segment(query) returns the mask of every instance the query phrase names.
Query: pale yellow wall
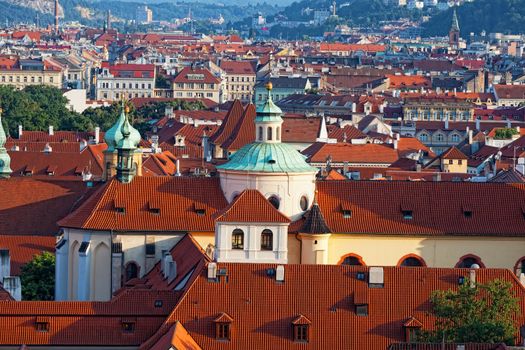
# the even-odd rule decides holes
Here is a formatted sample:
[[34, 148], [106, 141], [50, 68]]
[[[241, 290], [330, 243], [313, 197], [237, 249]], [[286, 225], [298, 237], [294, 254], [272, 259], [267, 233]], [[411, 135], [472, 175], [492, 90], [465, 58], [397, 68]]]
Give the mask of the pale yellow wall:
[[450, 159], [446, 159], [442, 160], [442, 169], [444, 172], [463, 173], [467, 173], [467, 160], [462, 160], [452, 159], [452, 164], [449, 164]]
[[58, 88], [62, 87], [62, 71], [38, 71], [22, 70], [16, 71], [0, 71], [0, 85], [10, 85], [14, 86], [19, 89], [32, 85], [43, 85], [41, 84], [50, 85]]
[[479, 256], [486, 267], [493, 268], [507, 268], [513, 270], [517, 261], [525, 255], [525, 238], [497, 238], [475, 237], [447, 238], [407, 237], [353, 235], [343, 234], [332, 234], [329, 244], [329, 264], [337, 264], [344, 255], [351, 253], [360, 255], [366, 265], [395, 266], [404, 255], [415, 254], [423, 258], [428, 267], [454, 267], [462, 256], [472, 254]]

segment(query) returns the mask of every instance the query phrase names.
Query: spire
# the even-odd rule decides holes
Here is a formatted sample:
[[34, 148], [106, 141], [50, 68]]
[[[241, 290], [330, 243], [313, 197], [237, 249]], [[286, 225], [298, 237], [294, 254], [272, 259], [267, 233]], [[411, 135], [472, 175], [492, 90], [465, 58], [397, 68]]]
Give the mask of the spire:
[[10, 167], [10, 157], [5, 148], [5, 146], [7, 139], [6, 134], [3, 127], [1, 115], [3, 110], [0, 108], [0, 178], [9, 178], [12, 171]]
[[453, 14], [451, 27], [450, 31], [455, 31], [459, 32], [460, 31], [458, 18], [457, 16], [456, 9], [454, 9]]
[[129, 108], [126, 106], [124, 116], [124, 121], [120, 129], [120, 132], [123, 138], [118, 142], [117, 149], [117, 178], [120, 182], [127, 183], [131, 182], [137, 171], [137, 166], [134, 155], [140, 140], [140, 135], [137, 130], [132, 127], [128, 119]]
[[321, 116], [321, 124], [317, 140], [319, 142], [327, 142], [328, 138], [328, 132], [325, 117], [323, 116]]
[[300, 230], [301, 233], [314, 234], [328, 234], [332, 232], [326, 223], [322, 213], [316, 199], [311, 208], [305, 216], [305, 220]]

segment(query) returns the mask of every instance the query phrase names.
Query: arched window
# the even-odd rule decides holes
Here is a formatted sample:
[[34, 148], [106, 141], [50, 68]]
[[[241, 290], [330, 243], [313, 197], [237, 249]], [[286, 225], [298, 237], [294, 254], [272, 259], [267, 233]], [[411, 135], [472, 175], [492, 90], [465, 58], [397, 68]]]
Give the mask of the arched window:
[[300, 200], [300, 207], [302, 211], [306, 211], [308, 209], [309, 203], [308, 198], [306, 196], [302, 196]]
[[280, 141], [281, 136], [280, 127], [277, 127], [276, 132], [276, 140], [279, 141]]
[[469, 254], [460, 258], [458, 262], [455, 267], [458, 268], [471, 268], [472, 264], [476, 264], [483, 268], [485, 267], [480, 258], [477, 256], [470, 254]]
[[274, 196], [271, 196], [268, 200], [272, 206], [273, 206], [277, 209], [279, 209], [280, 205], [280, 201], [278, 197]]
[[263, 128], [264, 127], [260, 126], [258, 128], [258, 140], [261, 141], [263, 140]]
[[262, 231], [261, 238], [261, 250], [266, 250], [270, 251], [273, 250], [273, 233], [271, 230], [267, 229], [266, 229]]
[[138, 269], [139, 271], [138, 265], [134, 262], [129, 262], [126, 266], [125, 270], [126, 278], [125, 277], [126, 282], [134, 278], [137, 278], [138, 276]]
[[235, 229], [232, 234], [232, 249], [240, 250], [244, 249], [244, 232], [240, 229]]
[[413, 254], [408, 254], [410, 255], [403, 256], [399, 261], [397, 266], [400, 267], [425, 267], [426, 265], [424, 261], [421, 257], [418, 256]]
[[514, 271], [518, 277], [522, 274], [520, 273], [525, 273], [525, 257], [523, 257], [516, 263]]
[[348, 254], [344, 256], [343, 256], [338, 263], [340, 265], [359, 266], [366, 266], [366, 265], [360, 256], [356, 254]]
[[269, 127], [267, 129], [267, 140], [270, 140], [271, 142], [272, 138], [272, 129], [273, 128]]

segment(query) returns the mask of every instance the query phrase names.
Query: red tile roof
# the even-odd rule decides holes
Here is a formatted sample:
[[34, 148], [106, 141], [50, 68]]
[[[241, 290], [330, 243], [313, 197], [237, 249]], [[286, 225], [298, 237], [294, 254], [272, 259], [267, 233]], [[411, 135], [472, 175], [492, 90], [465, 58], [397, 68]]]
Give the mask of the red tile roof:
[[[173, 80], [174, 83], [188, 83], [219, 84], [221, 81], [211, 73], [208, 69], [202, 68], [196, 68], [186, 67], [181, 70]], [[195, 76], [197, 75], [201, 75], [204, 77], [201, 79], [196, 79]]]
[[332, 162], [339, 163], [345, 162], [354, 163], [365, 163], [390, 164], [398, 160], [398, 152], [391, 145], [383, 144], [375, 144], [371, 143], [365, 144], [333, 143], [322, 143], [318, 142], [305, 149], [302, 153], [308, 157], [308, 161], [314, 163], [322, 163], [326, 162], [327, 158], [331, 156]]
[[[214, 230], [213, 214], [227, 205], [219, 183], [219, 178], [195, 177], [135, 177], [131, 183], [125, 184], [113, 179], [107, 183], [85, 202], [74, 212], [59, 222], [59, 226], [97, 230], [156, 231], [205, 231], [210, 232]], [[161, 213], [150, 212], [149, 206], [154, 201]], [[117, 208], [124, 208], [124, 213], [117, 212]]]
[[[317, 181], [318, 202], [326, 222], [333, 232], [349, 233], [401, 235], [413, 235], [502, 236], [506, 237], [523, 236], [525, 232], [523, 209], [525, 184], [484, 183], [377, 181]], [[342, 216], [342, 206], [352, 209], [352, 217], [347, 219]], [[465, 204], [472, 208], [472, 215], [468, 218], [463, 214]], [[404, 219], [402, 211], [412, 211], [413, 219]], [[413, 172], [415, 176], [421, 173]]]
[[241, 119], [244, 113], [244, 109], [242, 104], [239, 100], [235, 100], [232, 105], [223, 121], [221, 125], [215, 134], [210, 137], [210, 141], [214, 144], [221, 146], [225, 141], [226, 142], [233, 132]]
[[11, 178], [0, 181], [0, 192], [4, 199], [0, 203], [0, 235], [7, 235], [54, 236], [60, 231], [57, 222], [68, 214], [81, 203], [87, 200], [94, 190], [87, 187], [86, 183], [78, 181], [66, 181], [50, 179], [40, 180], [29, 178]]
[[516, 99], [521, 100], [525, 99], [525, 85], [494, 85], [494, 90], [498, 100], [503, 99]]
[[[169, 330], [177, 321], [183, 324], [191, 337], [204, 349], [295, 349], [306, 346], [313, 349], [355, 349], [370, 350], [385, 349], [392, 343], [405, 341], [405, 323], [412, 318], [419, 320], [425, 329], [433, 329], [435, 320], [430, 313], [429, 297], [434, 290], [458, 289], [458, 279], [469, 274], [468, 269], [414, 268], [384, 267], [384, 288], [370, 288], [367, 283], [368, 268], [361, 266], [329, 265], [284, 265], [284, 283], [277, 283], [274, 277], [268, 275], [267, 270], [277, 266], [269, 264], [233, 264], [219, 263], [218, 268], [227, 271], [227, 281], [210, 282], [207, 278], [205, 269], [173, 311], [169, 318], [156, 335], [142, 345], [140, 349], [146, 349]], [[511, 271], [500, 269], [480, 269], [476, 271], [476, 282], [483, 283], [496, 279], [502, 279], [511, 283], [513, 292], [519, 297], [521, 309], [525, 306], [525, 290]], [[231, 318], [231, 336], [228, 342], [216, 340], [214, 320], [222, 314], [228, 314]], [[303, 324], [310, 322], [308, 345], [294, 343], [293, 322]], [[356, 302], [368, 302], [368, 316], [357, 316], [355, 309]], [[519, 328], [525, 320], [520, 312], [515, 319], [515, 328]], [[358, 280], [357, 272], [365, 274], [365, 280]]]
[[40, 254], [45, 251], [50, 252], [54, 252], [56, 240], [55, 236], [32, 236], [10, 235], [0, 234], [0, 249], [8, 249], [10, 254], [11, 272], [11, 276], [19, 276], [21, 272], [21, 267], [30, 261], [34, 255]]
[[269, 203], [267, 199], [257, 190], [245, 190], [234, 200], [229, 205], [219, 212], [215, 216], [217, 222], [248, 222], [271, 223], [289, 223], [290, 220]]
[[467, 160], [468, 158], [466, 155], [457, 148], [454, 146], [452, 146], [442, 154], [440, 156], [441, 159], [454, 159]]
[[234, 75], [255, 75], [256, 71], [255, 72], [254, 62], [248, 61], [221, 61], [220, 68], [224, 70], [227, 74]]
[[221, 147], [229, 151], [235, 151], [241, 148], [247, 144], [251, 143], [255, 141], [255, 126], [256, 110], [254, 104], [249, 104], [245, 109], [243, 114], [232, 133], [224, 143], [222, 143]]

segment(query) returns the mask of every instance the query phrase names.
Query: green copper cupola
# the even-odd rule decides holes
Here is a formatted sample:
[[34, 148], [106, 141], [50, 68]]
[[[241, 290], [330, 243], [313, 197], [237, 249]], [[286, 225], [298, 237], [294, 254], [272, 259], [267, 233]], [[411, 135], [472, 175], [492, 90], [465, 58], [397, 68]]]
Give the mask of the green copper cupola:
[[11, 160], [9, 155], [6, 150], [5, 146], [7, 139], [6, 134], [3, 127], [2, 118], [2, 110], [0, 107], [0, 178], [9, 178], [12, 172], [10, 165]]
[[123, 136], [122, 137], [121, 129], [125, 121], [126, 117], [124, 104], [122, 104], [121, 112], [117, 120], [113, 126], [108, 130], [107, 130], [105, 134], [104, 139], [108, 147], [106, 151], [111, 152], [115, 151], [118, 144], [121, 140]]
[[257, 109], [257, 114], [255, 119], [256, 129], [256, 142], [263, 143], [281, 143], [281, 128], [283, 121], [282, 117], [283, 111], [276, 105], [275, 105], [272, 99], [271, 92], [273, 87], [271, 82], [267, 82], [266, 87], [268, 94], [266, 102]]

